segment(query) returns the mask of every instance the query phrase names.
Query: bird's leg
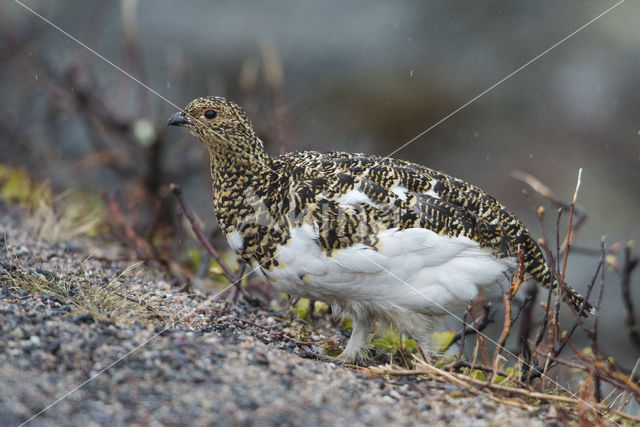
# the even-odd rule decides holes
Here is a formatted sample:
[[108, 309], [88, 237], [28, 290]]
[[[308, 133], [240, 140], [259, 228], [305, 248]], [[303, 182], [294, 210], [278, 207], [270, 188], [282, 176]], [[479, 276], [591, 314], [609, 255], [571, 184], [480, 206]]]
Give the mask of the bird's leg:
[[433, 353], [433, 349], [432, 338], [433, 332], [429, 332], [429, 336], [424, 336], [424, 335], [418, 338], [418, 344], [423, 352], [427, 354], [428, 355], [432, 353]]
[[239, 261], [240, 265], [237, 271], [233, 273], [233, 275], [230, 280], [233, 287], [227, 298], [228, 301], [236, 302], [238, 296], [241, 292], [245, 298], [245, 299], [249, 296], [246, 290], [241, 287], [241, 284], [246, 265], [243, 261]]
[[286, 308], [286, 310], [290, 310], [292, 308], [297, 304], [300, 299], [299, 297], [296, 297], [292, 295], [289, 295], [288, 304], [288, 305]]
[[309, 302], [309, 310], [308, 308], [309, 318], [312, 319], [316, 317], [314, 315], [315, 311], [315, 304], [316, 300], [314, 299], [310, 299]]
[[423, 356], [431, 357], [434, 355], [433, 340], [433, 334], [435, 330], [436, 321], [433, 317], [422, 314], [418, 314], [409, 328], [404, 327], [406, 333], [415, 339]]
[[239, 287], [240, 286], [234, 285], [229, 293], [227, 297], [227, 301], [236, 302], [239, 292]]
[[352, 331], [351, 336], [343, 352], [337, 357], [341, 362], [348, 363], [353, 362], [360, 357], [367, 341], [370, 323], [370, 322], [365, 319], [358, 319], [354, 318], [352, 324]]

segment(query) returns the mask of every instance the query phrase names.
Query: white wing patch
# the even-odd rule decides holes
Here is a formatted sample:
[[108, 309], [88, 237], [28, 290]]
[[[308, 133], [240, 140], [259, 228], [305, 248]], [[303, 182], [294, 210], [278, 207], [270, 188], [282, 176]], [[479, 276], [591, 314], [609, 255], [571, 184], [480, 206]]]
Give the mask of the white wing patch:
[[345, 194], [336, 201], [339, 203], [345, 205], [352, 205], [364, 203], [369, 205], [374, 208], [378, 209], [378, 207], [366, 194], [361, 191], [357, 189], [353, 189]]
[[442, 198], [439, 195], [432, 190], [429, 190], [424, 193], [425, 194], [434, 198], [438, 199]]
[[243, 249], [244, 245], [244, 241], [242, 235], [236, 230], [235, 229], [232, 233], [227, 236], [227, 241], [231, 249], [235, 251], [239, 251]]
[[405, 201], [407, 200], [407, 196], [408, 190], [407, 188], [399, 185], [394, 185], [394, 186], [390, 188], [390, 191], [397, 195], [400, 200]]
[[[305, 235], [309, 237], [314, 240], [318, 240], [320, 233], [319, 225], [315, 222], [314, 221], [313, 225], [307, 224], [303, 224], [298, 230], [304, 231]], [[297, 230], [294, 234], [294, 235], [298, 234]]]

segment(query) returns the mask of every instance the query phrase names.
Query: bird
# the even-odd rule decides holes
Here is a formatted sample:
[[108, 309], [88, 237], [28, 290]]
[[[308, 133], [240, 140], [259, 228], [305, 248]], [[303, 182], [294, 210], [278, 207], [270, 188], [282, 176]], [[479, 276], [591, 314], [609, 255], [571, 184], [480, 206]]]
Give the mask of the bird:
[[473, 299], [506, 281], [517, 266], [519, 249], [526, 274], [540, 285], [557, 290], [568, 305], [585, 317], [594, 308], [577, 292], [565, 283], [560, 286], [532, 235], [516, 217], [494, 198], [468, 182], [409, 161], [359, 153], [304, 151], [270, 156], [246, 114], [239, 105], [222, 97], [198, 97], [168, 119], [167, 124], [184, 128], [209, 151], [215, 215], [230, 248], [273, 287], [290, 295], [327, 302], [335, 315], [351, 317], [353, 326], [350, 338], [338, 359], [343, 362], [357, 362], [366, 356], [369, 334], [376, 322], [393, 326], [415, 339], [425, 352], [435, 353], [432, 337], [439, 319], [448, 314], [462, 312]]

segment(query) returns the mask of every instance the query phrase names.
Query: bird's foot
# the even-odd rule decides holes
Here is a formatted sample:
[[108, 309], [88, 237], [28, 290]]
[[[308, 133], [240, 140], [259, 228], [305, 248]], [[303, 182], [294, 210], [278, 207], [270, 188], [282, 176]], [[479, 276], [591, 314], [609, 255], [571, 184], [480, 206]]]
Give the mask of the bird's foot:
[[352, 367], [361, 366], [368, 366], [369, 364], [366, 360], [366, 358], [361, 356], [354, 358], [343, 356], [344, 352], [337, 356], [332, 356], [328, 354], [324, 353], [319, 353], [317, 356], [319, 360], [336, 364], [336, 365], [349, 366], [354, 366]]

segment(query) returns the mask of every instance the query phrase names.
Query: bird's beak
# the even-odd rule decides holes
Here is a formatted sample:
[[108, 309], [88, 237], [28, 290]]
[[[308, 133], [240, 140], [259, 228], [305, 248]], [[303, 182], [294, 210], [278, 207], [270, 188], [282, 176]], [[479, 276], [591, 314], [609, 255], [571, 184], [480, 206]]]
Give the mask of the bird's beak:
[[184, 117], [184, 113], [182, 112], [177, 112], [171, 116], [168, 120], [167, 125], [177, 126], [181, 127], [191, 123], [188, 119]]

